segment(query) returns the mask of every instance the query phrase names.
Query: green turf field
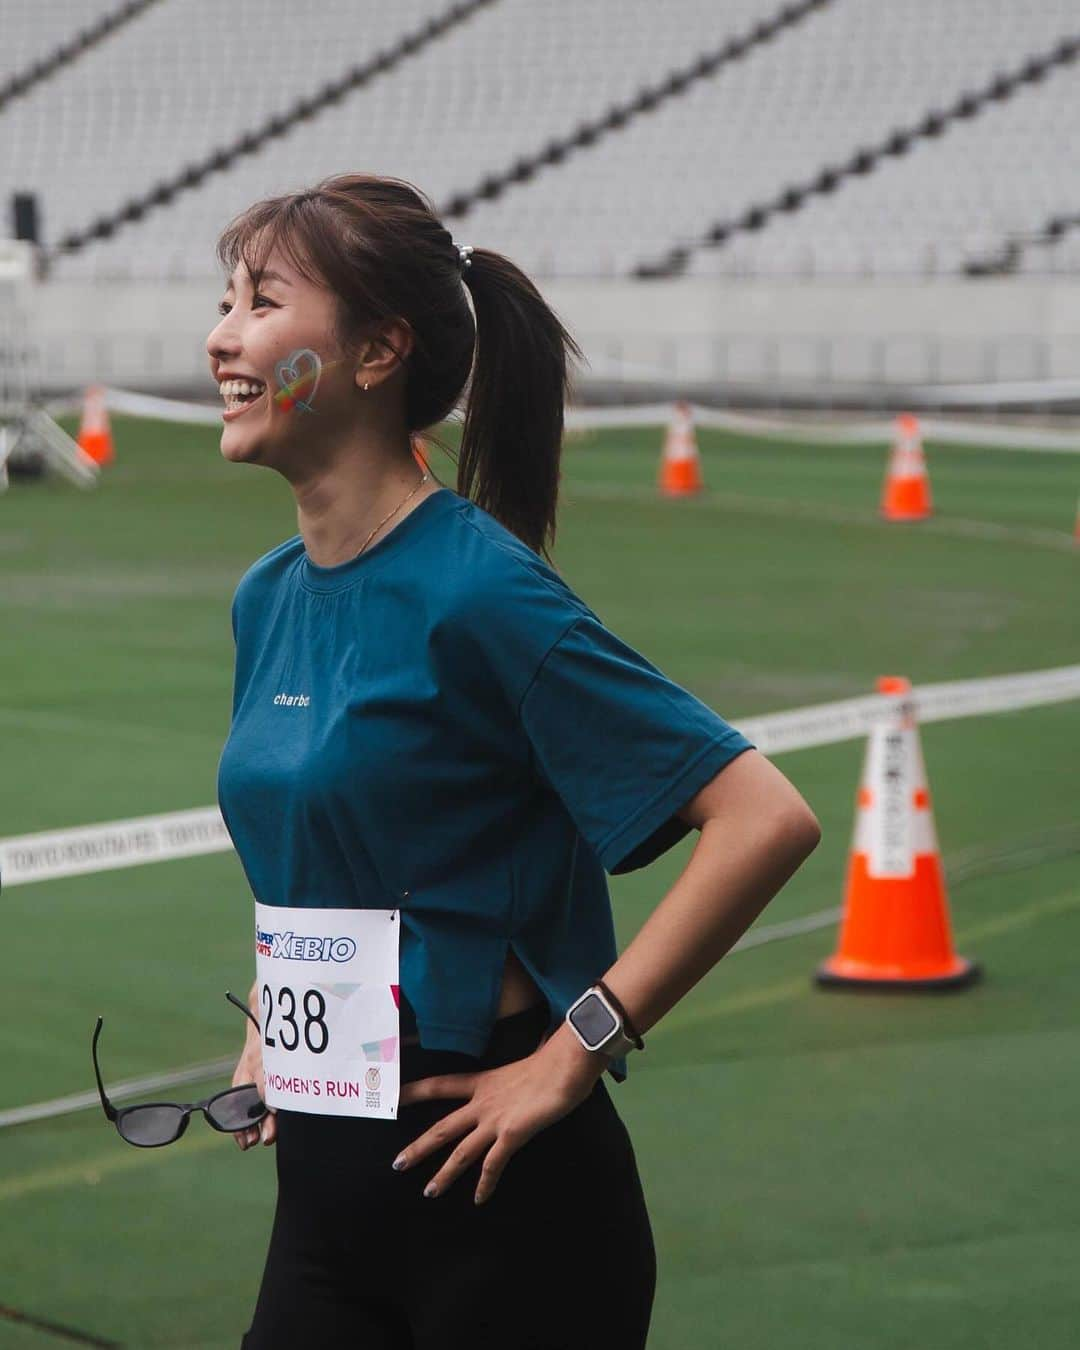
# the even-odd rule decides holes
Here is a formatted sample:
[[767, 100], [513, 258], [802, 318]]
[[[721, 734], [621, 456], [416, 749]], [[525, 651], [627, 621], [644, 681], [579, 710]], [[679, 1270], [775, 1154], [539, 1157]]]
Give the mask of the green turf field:
[[[985, 964], [985, 983], [950, 997], [856, 996], [816, 991], [809, 975], [834, 942], [834, 928], [731, 955], [662, 1020], [614, 1098], [633, 1136], [653, 1220], [660, 1269], [650, 1350], [983, 1350], [1076, 1345], [1080, 1254], [1080, 1010], [1076, 969], [1080, 938], [1080, 707], [1074, 703], [924, 727], [922, 736], [959, 949]], [[659, 432], [617, 431], [569, 440], [555, 563], [609, 627], [730, 719], [871, 692], [880, 673], [936, 682], [1080, 662], [1080, 551], [1071, 547], [1080, 457], [927, 447], [937, 517], [922, 525], [886, 525], [875, 517], [885, 458], [881, 448], [810, 448], [699, 433], [707, 494], [671, 502], [654, 493]], [[0, 500], [1, 836], [211, 804], [232, 694], [232, 589], [250, 561], [296, 531], [292, 494], [275, 474], [221, 461], [216, 431], [114, 418], [118, 461], [87, 495], [60, 482], [18, 483]], [[128, 1346], [236, 1350], [254, 1301], [274, 1200], [271, 1150], [242, 1154], [198, 1119], [173, 1148], [145, 1152], [126, 1147], [99, 1113], [0, 1131], [0, 1304]], [[112, 1081], [215, 1058], [240, 1047], [242, 1018], [221, 996], [250, 984], [250, 897], [236, 857], [224, 854], [15, 887], [4, 893], [1, 1109], [92, 1087], [88, 1044], [96, 1013], [106, 1015], [102, 1058]], [[809, 914], [840, 903], [863, 745], [852, 742], [777, 757], [822, 821], [823, 843], [759, 922]], [[648, 869], [610, 880], [620, 943], [628, 943], [690, 854], [693, 834]], [[0, 1318], [0, 1347], [63, 1344], [58, 1335]]]

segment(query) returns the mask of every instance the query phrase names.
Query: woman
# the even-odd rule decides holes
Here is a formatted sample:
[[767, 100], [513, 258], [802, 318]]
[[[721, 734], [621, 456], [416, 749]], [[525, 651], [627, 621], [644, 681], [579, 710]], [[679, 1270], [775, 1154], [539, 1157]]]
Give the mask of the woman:
[[[456, 245], [420, 192], [397, 180], [348, 174], [252, 207], [225, 229], [217, 251], [230, 280], [207, 351], [226, 402], [221, 454], [280, 472], [296, 495], [299, 533], [258, 560], [240, 581], [232, 607], [236, 665], [232, 724], [219, 767], [219, 801], [256, 899], [258, 977], [249, 1002], [263, 1029], [250, 1032], [233, 1082], [256, 1081], [272, 1113], [237, 1142], [277, 1144], [278, 1199], [266, 1266], [246, 1350], [354, 1346], [383, 1350], [634, 1350], [645, 1345], [657, 1274], [653, 1239], [632, 1146], [601, 1075], [626, 1079], [628, 1051], [714, 965], [814, 848], [821, 832], [801, 794], [739, 732], [611, 633], [550, 565], [568, 363], [579, 350], [528, 279], [500, 254]], [[618, 960], [605, 875], [641, 868], [693, 828], [701, 835], [682, 875]], [[410, 438], [450, 414], [470, 377], [455, 491], [419, 463]]]

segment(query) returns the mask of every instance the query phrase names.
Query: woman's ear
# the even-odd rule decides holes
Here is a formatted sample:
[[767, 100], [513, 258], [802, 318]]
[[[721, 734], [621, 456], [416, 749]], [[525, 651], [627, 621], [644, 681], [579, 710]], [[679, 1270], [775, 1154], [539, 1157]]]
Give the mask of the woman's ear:
[[384, 322], [362, 351], [357, 363], [355, 380], [360, 389], [368, 385], [373, 387], [391, 377], [399, 366], [403, 366], [413, 348], [414, 336], [410, 325], [402, 319], [392, 319]]

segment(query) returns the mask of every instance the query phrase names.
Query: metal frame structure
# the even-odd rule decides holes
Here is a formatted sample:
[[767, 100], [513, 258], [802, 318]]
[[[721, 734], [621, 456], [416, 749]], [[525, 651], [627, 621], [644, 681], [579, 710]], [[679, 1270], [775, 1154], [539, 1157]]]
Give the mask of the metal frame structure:
[[100, 468], [40, 405], [39, 356], [31, 325], [29, 298], [35, 278], [34, 245], [23, 240], [0, 239], [0, 493], [9, 487], [9, 468], [20, 462], [33, 463], [35, 459], [83, 488], [96, 486]]

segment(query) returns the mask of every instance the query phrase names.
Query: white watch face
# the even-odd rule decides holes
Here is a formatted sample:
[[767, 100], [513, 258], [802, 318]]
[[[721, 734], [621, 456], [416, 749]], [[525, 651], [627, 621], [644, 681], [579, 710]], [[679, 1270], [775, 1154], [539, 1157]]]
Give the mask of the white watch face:
[[595, 993], [590, 993], [570, 1015], [572, 1023], [590, 1048], [597, 1048], [608, 1038], [617, 1027], [618, 1023], [604, 1003]]

